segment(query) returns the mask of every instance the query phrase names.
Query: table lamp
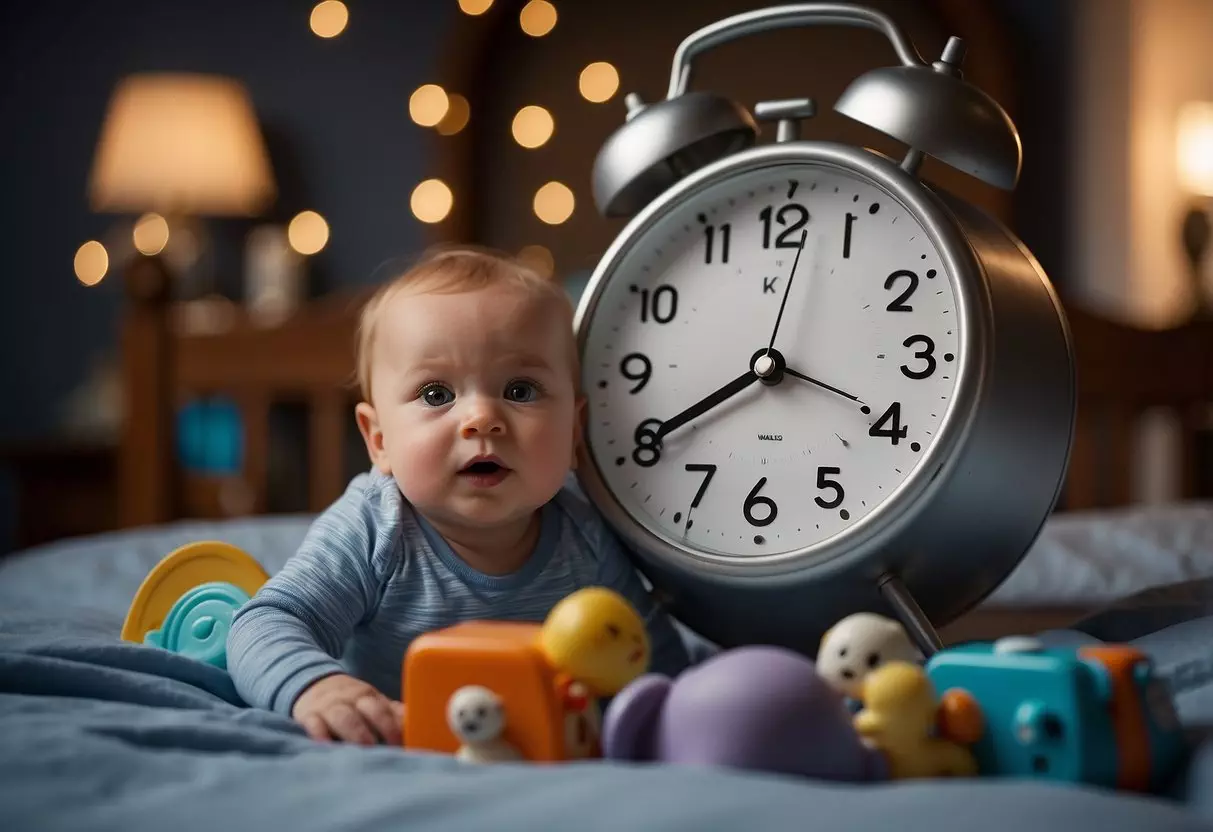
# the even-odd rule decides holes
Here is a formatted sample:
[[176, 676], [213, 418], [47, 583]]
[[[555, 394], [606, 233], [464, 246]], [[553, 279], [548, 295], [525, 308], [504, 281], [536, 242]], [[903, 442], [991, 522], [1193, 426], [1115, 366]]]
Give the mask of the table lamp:
[[1182, 107], [1179, 116], [1177, 136], [1177, 160], [1180, 183], [1184, 191], [1193, 197], [1183, 220], [1181, 233], [1183, 245], [1197, 302], [1196, 315], [1205, 318], [1213, 317], [1213, 313], [1204, 281], [1205, 261], [1213, 234], [1213, 222], [1209, 216], [1213, 205], [1213, 102], [1190, 102]]
[[119, 83], [111, 97], [95, 155], [88, 189], [92, 210], [111, 213], [160, 214], [172, 230], [190, 231], [201, 246], [200, 217], [259, 215], [277, 195], [269, 158], [251, 102], [243, 86], [233, 79], [212, 75], [173, 73], [150, 73], [127, 76]]

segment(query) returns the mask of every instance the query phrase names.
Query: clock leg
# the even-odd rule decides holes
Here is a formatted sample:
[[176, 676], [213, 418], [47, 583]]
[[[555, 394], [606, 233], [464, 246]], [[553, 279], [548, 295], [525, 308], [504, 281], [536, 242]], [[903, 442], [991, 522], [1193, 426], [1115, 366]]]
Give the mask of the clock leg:
[[930, 657], [942, 648], [942, 643], [934, 627], [900, 578], [892, 573], [882, 576], [879, 582], [879, 589], [910, 637], [926, 658]]

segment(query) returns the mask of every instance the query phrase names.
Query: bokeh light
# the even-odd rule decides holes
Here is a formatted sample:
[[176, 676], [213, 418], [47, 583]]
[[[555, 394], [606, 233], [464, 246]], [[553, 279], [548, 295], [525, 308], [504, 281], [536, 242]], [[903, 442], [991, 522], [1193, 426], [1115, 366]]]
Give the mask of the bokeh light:
[[579, 76], [579, 91], [586, 100], [596, 103], [601, 103], [610, 99], [617, 91], [619, 87], [619, 76], [615, 67], [610, 62], [592, 62], [582, 70]]
[[450, 105], [448, 95], [441, 86], [434, 84], [425, 84], [415, 90], [410, 97], [409, 106], [410, 115], [414, 122], [422, 126], [431, 127], [438, 125], [446, 115]]
[[291, 220], [288, 226], [288, 241], [292, 248], [299, 253], [305, 255], [314, 255], [323, 249], [329, 240], [329, 227], [325, 219], [315, 211], [308, 210], [299, 213]]
[[542, 146], [550, 139], [554, 131], [554, 121], [550, 112], [544, 108], [536, 105], [528, 105], [520, 109], [516, 114], [512, 122], [511, 131], [516, 142], [523, 147], [532, 149]]
[[464, 96], [457, 94], [448, 94], [448, 111], [435, 127], [438, 133], [445, 136], [455, 135], [467, 125], [470, 117], [470, 104]]
[[555, 267], [553, 255], [549, 249], [541, 245], [534, 244], [525, 246], [518, 252], [518, 260], [545, 278], [549, 278], [553, 275]]
[[169, 240], [170, 232], [168, 224], [164, 217], [155, 213], [146, 213], [136, 221], [133, 231], [133, 240], [135, 247], [140, 253], [150, 256], [158, 254], [163, 251]]
[[339, 0], [324, 0], [313, 8], [310, 17], [310, 26], [313, 33], [322, 38], [332, 38], [344, 31], [348, 23], [349, 15], [348, 9], [344, 3]]
[[108, 253], [103, 245], [98, 241], [90, 240], [79, 247], [74, 258], [74, 271], [79, 282], [86, 286], [93, 286], [100, 282], [108, 271], [109, 260]]
[[492, 6], [493, 0], [459, 0], [459, 7], [465, 13], [471, 16], [477, 16], [483, 14]]
[[574, 211], [575, 199], [572, 191], [564, 184], [558, 181], [549, 181], [537, 190], [533, 202], [533, 211], [541, 221], [553, 225], [559, 225], [566, 221]]
[[415, 187], [411, 195], [410, 204], [411, 211], [418, 220], [427, 223], [438, 223], [448, 216], [453, 206], [453, 195], [448, 185], [441, 180], [436, 178], [424, 180]]
[[549, 33], [557, 23], [557, 12], [554, 6], [547, 0], [531, 0], [521, 10], [519, 20], [522, 30], [528, 35], [535, 37], [540, 37]]

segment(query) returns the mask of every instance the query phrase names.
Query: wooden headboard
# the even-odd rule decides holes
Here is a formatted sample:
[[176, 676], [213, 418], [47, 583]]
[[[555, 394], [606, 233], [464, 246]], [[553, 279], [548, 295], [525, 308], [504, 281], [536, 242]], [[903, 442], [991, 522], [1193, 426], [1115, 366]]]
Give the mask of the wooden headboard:
[[[292, 401], [307, 409], [306, 436], [299, 449], [307, 474], [306, 503], [297, 510], [320, 511], [341, 493], [357, 448], [348, 442], [356, 393], [352, 385], [357, 314], [366, 295], [333, 296], [313, 302], [279, 326], [260, 327], [238, 313], [220, 331], [190, 334], [181, 324], [165, 291], [167, 279], [156, 258], [143, 258], [132, 266], [123, 335], [126, 414], [120, 452], [123, 526], [153, 524], [185, 517], [217, 517], [269, 511], [270, 409], [277, 402]], [[1160, 332], [1137, 329], [1070, 308], [1068, 316], [1076, 351], [1079, 409], [1069, 474], [1059, 509], [1081, 509], [1125, 505], [1135, 500], [1134, 477], [1139, 470], [1137, 427], [1147, 412], [1161, 408], [1174, 414], [1180, 452], [1173, 495], [1184, 498], [1204, 496], [1197, 468], [1197, 445], [1213, 395], [1213, 323], [1200, 323]], [[175, 413], [192, 398], [224, 393], [239, 405], [244, 427], [243, 462], [238, 473], [222, 476], [187, 474], [176, 464]]]

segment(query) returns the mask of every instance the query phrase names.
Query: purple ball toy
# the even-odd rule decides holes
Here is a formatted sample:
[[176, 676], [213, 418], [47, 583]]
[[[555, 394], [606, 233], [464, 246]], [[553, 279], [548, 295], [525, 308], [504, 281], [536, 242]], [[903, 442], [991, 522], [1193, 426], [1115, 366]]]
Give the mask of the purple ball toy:
[[727, 650], [672, 679], [661, 674], [646, 674], [633, 681], [613, 699], [603, 717], [603, 754], [610, 759], [727, 766], [827, 780], [856, 782], [887, 779], [887, 766], [882, 754], [864, 745], [853, 728], [852, 717], [842, 697], [821, 678], [810, 660], [783, 648], [756, 646]]

